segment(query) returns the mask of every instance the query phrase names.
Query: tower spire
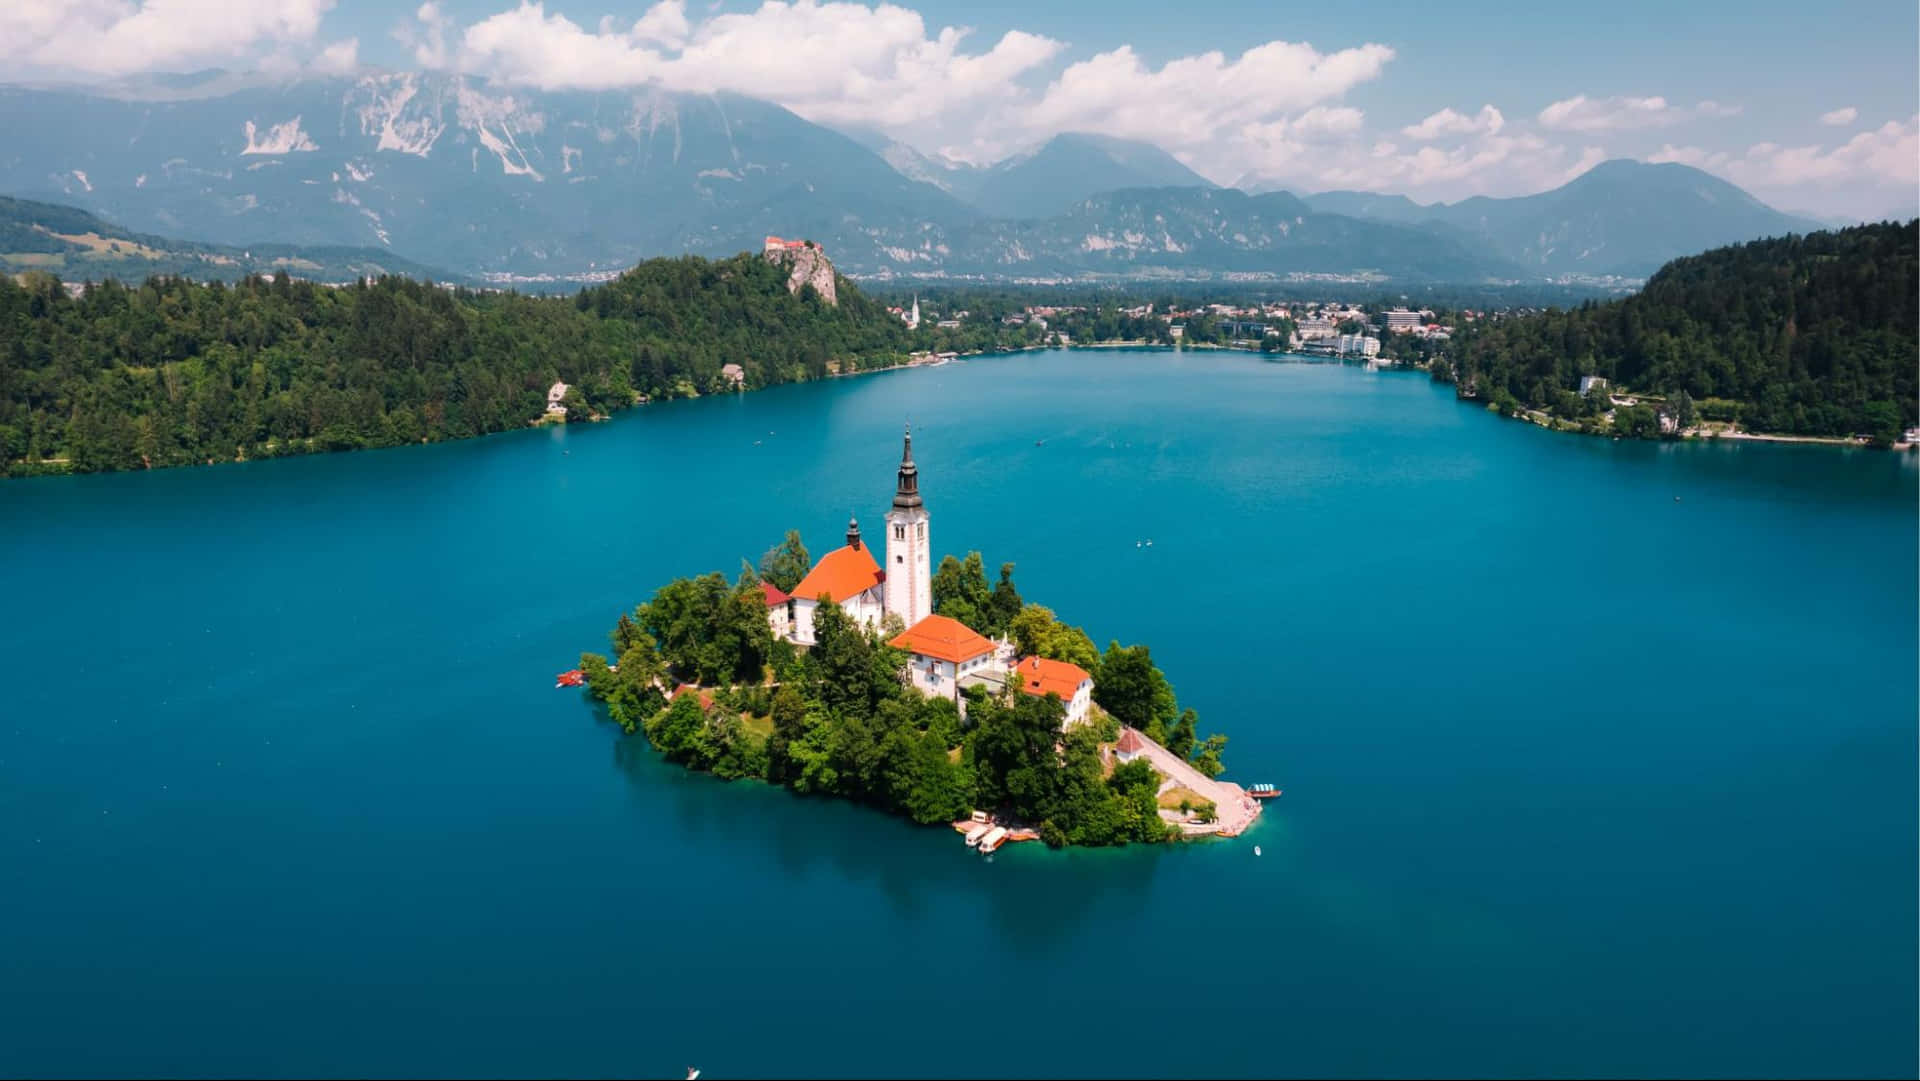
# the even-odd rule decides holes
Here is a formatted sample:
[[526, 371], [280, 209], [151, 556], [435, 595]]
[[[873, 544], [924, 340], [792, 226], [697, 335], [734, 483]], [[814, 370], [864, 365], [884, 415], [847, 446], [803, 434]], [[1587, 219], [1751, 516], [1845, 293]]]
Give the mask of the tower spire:
[[912, 454], [910, 425], [908, 425], [904, 437], [902, 461], [898, 471], [896, 492], [892, 506], [897, 509], [905, 509], [921, 507], [923, 503], [918, 490], [917, 468], [913, 460]]
[[862, 543], [856, 516], [850, 516], [846, 538], [848, 547], [859, 549]]

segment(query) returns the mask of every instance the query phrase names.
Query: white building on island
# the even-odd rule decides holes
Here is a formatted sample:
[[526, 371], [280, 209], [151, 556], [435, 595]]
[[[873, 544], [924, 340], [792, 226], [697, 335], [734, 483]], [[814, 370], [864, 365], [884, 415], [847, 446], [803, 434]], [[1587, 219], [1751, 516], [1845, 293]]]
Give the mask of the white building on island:
[[1084, 722], [1090, 713], [1093, 679], [1087, 671], [1070, 663], [1035, 656], [1015, 661], [1011, 642], [994, 641], [953, 618], [933, 613], [931, 595], [930, 517], [920, 492], [909, 429], [905, 436], [892, 505], [885, 517], [885, 549], [882, 561], [862, 538], [856, 519], [848, 521], [847, 544], [823, 555], [789, 594], [766, 582], [761, 585], [773, 635], [803, 647], [816, 644], [814, 616], [821, 601], [831, 598], [859, 625], [873, 630], [894, 616], [907, 628], [889, 643], [909, 655], [904, 681], [925, 695], [947, 698], [962, 706], [960, 689], [977, 682], [996, 692], [1008, 687], [1036, 696], [1056, 694], [1062, 703], [1065, 726]]
[[909, 628], [931, 613], [930, 531], [928, 514], [918, 490], [918, 472], [912, 456], [910, 429], [905, 437], [893, 504], [885, 518], [887, 532], [884, 569], [860, 534], [857, 518], [849, 520], [846, 545], [824, 554], [786, 599], [784, 612], [776, 612], [775, 590], [768, 593], [769, 621], [775, 635], [801, 645], [814, 644], [813, 614], [821, 599], [830, 598], [860, 624], [876, 629], [888, 614], [898, 615]]
[[956, 620], [942, 615], [929, 615], [892, 640], [890, 645], [909, 653], [908, 681], [925, 695], [943, 697], [957, 701], [962, 680], [970, 676], [991, 674], [996, 668], [996, 643]]
[[1059, 697], [1065, 709], [1064, 724], [1068, 726], [1086, 721], [1091, 706], [1092, 676], [1081, 667], [1067, 662], [1032, 656], [1019, 660], [1014, 672], [1019, 691], [1039, 697], [1051, 693]]

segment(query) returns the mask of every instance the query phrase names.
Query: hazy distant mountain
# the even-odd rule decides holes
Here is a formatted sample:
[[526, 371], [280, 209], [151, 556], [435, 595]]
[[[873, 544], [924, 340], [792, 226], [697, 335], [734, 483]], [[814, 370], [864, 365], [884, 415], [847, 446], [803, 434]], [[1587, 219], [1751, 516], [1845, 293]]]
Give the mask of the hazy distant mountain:
[[1496, 253], [1535, 274], [1614, 274], [1643, 277], [1671, 259], [1731, 243], [1822, 228], [1821, 222], [1776, 211], [1732, 184], [1694, 168], [1674, 163], [1654, 164], [1622, 159], [1604, 162], [1560, 188], [1530, 196], [1511, 198], [1474, 197], [1454, 204], [1419, 205], [1402, 196], [1354, 192], [1329, 192], [1305, 197], [1316, 210], [1396, 222], [1449, 226], [1483, 238]]
[[462, 276], [422, 265], [381, 249], [303, 246], [268, 243], [245, 248], [206, 244], [132, 232], [78, 208], [0, 196], [0, 271], [13, 272], [44, 270], [71, 281], [116, 278], [133, 282], [154, 274], [180, 274], [199, 279], [237, 280], [254, 273], [269, 274], [284, 270], [295, 276], [329, 283], [393, 274], [436, 281], [474, 284]]
[[1304, 197], [1308, 205], [1321, 212], [1373, 219], [1406, 223], [1416, 223], [1429, 220], [1433, 214], [1433, 208], [1416, 203], [1407, 196], [1357, 191], [1330, 191]]
[[1073, 204], [1099, 193], [1124, 189], [1174, 187], [1214, 188], [1213, 184], [1158, 147], [1148, 143], [1094, 135], [1073, 133], [1057, 135], [1037, 150], [976, 172], [967, 184], [951, 190], [989, 216], [1007, 218], [1044, 218], [1067, 211]]
[[1187, 278], [1226, 275], [1375, 275], [1402, 280], [1470, 282], [1515, 275], [1517, 270], [1487, 252], [1477, 241], [1427, 229], [1318, 213], [1286, 192], [1255, 196], [1231, 189], [1176, 187], [1119, 190], [1084, 197], [1066, 213], [1043, 219], [988, 219], [937, 234], [946, 272], [1022, 277], [1060, 275]]
[[758, 246], [766, 232], [791, 233], [827, 243], [849, 270], [884, 266], [871, 229], [924, 220], [962, 221], [973, 212], [936, 187], [908, 180], [864, 147], [768, 103], [733, 95], [679, 95], [651, 91], [540, 94], [450, 75], [388, 74], [282, 83], [215, 74], [162, 87], [138, 84], [105, 92], [0, 87], [0, 126], [10, 134], [0, 155], [0, 191], [84, 206], [136, 229], [230, 244], [264, 241], [384, 246], [433, 263], [474, 270], [571, 273], [626, 266], [647, 255], [678, 251], [722, 253]]
[[391, 73], [289, 82], [216, 71], [131, 81], [102, 89], [0, 87], [0, 191], [82, 207], [132, 230], [248, 249], [267, 243], [376, 247], [455, 272], [565, 277], [608, 272], [652, 255], [756, 250], [767, 233], [819, 241], [847, 274], [978, 276], [1370, 274], [1385, 279], [1473, 282], [1523, 273], [1486, 236], [1430, 223], [1408, 225], [1320, 212], [1287, 194], [1253, 197], [1219, 189], [1147, 143], [1063, 134], [1030, 154], [984, 169], [961, 165], [871, 135], [852, 139], [752, 97], [638, 91], [542, 93], [446, 74]]

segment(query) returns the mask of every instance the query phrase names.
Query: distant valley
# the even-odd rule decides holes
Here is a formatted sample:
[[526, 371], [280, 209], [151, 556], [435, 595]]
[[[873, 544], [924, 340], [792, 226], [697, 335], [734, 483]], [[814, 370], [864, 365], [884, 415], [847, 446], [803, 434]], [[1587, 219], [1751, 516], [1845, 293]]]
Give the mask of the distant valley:
[[880, 138], [843, 135], [752, 97], [646, 91], [541, 93], [445, 74], [387, 73], [288, 82], [208, 71], [89, 89], [0, 87], [0, 115], [11, 137], [0, 159], [0, 193], [81, 207], [127, 230], [251, 252], [268, 243], [395, 253], [391, 263], [498, 281], [603, 278], [648, 256], [685, 252], [715, 256], [758, 247], [765, 234], [806, 237], [826, 246], [843, 272], [859, 277], [1000, 280], [1200, 279], [1472, 282], [1643, 277], [1668, 259], [1726, 243], [1819, 226], [1771, 209], [1731, 185], [1686, 166], [1611, 161], [1551, 193], [1424, 207], [1398, 196], [1338, 192], [1307, 196], [1217, 188], [1156, 146], [1072, 133], [991, 167], [962, 166]]

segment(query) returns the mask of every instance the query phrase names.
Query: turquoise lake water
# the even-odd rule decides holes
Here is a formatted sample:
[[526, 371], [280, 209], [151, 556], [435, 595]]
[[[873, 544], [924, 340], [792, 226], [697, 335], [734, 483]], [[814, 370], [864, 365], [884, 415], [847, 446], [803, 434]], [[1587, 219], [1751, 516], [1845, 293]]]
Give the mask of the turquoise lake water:
[[[1459, 405], [1423, 377], [1209, 352], [1034, 353], [639, 410], [610, 423], [445, 445], [218, 468], [0, 483], [0, 1074], [431, 1075], [817, 1075], [1899, 1075], [1916, 1069], [1916, 468], [1911, 457], [1795, 446], [1666, 446], [1557, 436]], [[982, 861], [956, 837], [853, 807], [687, 774], [613, 732], [551, 678], [666, 577], [738, 566], [797, 525], [817, 552], [836, 545], [850, 511], [877, 530], [909, 416], [936, 549], [1016, 561], [1022, 591], [1106, 640], [1145, 641], [1205, 730], [1227, 731], [1229, 776], [1287, 792], [1239, 842], [1060, 853], [1027, 844]]]

